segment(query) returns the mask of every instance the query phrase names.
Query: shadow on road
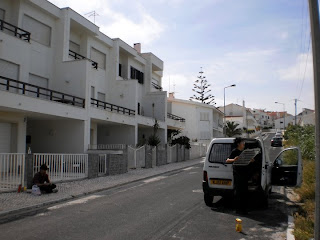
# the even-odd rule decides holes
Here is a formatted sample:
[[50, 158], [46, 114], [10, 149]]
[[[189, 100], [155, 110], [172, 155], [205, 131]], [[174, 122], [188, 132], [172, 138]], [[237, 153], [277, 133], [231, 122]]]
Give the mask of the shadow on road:
[[239, 217], [241, 218], [250, 219], [259, 224], [257, 225], [269, 231], [271, 229], [282, 229], [286, 228], [287, 224], [288, 216], [288, 206], [295, 205], [285, 195], [279, 192], [273, 192], [269, 197], [269, 205], [268, 209], [264, 209], [258, 196], [254, 193], [250, 193], [249, 198], [248, 206], [249, 214], [243, 216], [236, 214], [235, 210], [235, 206], [233, 198], [222, 198], [213, 204], [211, 208], [212, 211], [224, 213], [225, 214], [234, 216], [235, 218]]

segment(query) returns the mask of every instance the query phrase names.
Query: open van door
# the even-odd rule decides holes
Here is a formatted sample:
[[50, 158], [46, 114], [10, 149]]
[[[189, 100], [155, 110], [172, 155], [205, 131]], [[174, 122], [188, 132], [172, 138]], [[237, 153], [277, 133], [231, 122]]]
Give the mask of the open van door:
[[276, 158], [273, 163], [271, 177], [271, 181], [272, 185], [285, 186], [300, 186], [302, 182], [302, 162], [300, 149], [297, 147], [293, 147], [282, 150]]

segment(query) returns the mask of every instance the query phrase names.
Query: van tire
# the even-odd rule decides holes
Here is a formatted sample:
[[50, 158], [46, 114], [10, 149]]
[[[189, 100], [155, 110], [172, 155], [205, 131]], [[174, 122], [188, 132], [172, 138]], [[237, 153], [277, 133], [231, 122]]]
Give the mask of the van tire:
[[213, 200], [214, 197], [209, 194], [206, 194], [205, 192], [204, 197], [204, 201], [207, 206], [210, 207], [212, 206]]

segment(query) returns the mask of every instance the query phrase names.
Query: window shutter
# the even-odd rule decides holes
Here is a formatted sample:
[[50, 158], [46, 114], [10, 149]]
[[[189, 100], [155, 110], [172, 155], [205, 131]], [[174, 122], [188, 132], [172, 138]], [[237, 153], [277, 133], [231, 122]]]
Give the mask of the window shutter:
[[103, 53], [99, 51], [94, 48], [91, 48], [91, 57], [90, 55], [91, 60], [92, 60], [98, 63], [98, 68], [103, 69], [107, 68], [106, 67], [106, 54]]
[[51, 27], [48, 26], [42, 23], [37, 20], [26, 15], [24, 15], [23, 18], [23, 26], [22, 28], [29, 32], [31, 32], [31, 39], [37, 42], [46, 46], [50, 46], [51, 42]]

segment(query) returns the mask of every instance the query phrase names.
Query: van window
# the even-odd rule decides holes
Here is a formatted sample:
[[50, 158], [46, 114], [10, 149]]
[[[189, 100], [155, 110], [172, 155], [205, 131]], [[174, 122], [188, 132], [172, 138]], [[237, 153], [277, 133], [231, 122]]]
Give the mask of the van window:
[[231, 153], [233, 145], [232, 143], [217, 143], [212, 146], [209, 158], [209, 162], [214, 163], [226, 163], [227, 158], [228, 158]]

